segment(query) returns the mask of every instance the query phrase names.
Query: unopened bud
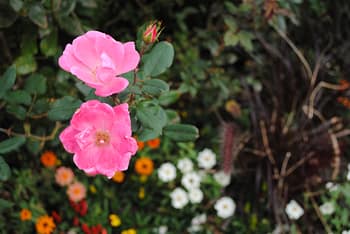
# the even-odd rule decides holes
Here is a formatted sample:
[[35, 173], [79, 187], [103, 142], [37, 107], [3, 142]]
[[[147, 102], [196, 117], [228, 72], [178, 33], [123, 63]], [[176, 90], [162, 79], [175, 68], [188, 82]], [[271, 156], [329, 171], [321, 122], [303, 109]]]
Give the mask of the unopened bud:
[[143, 41], [147, 44], [151, 44], [155, 42], [158, 38], [162, 30], [161, 27], [161, 22], [159, 21], [155, 21], [151, 23], [147, 26], [147, 27], [143, 34]]

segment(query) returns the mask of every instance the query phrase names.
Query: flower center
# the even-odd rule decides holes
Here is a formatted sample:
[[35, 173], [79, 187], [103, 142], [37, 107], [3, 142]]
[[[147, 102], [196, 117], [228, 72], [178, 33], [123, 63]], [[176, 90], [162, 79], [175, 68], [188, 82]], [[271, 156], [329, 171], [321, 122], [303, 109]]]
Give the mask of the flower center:
[[98, 131], [100, 132], [96, 132], [95, 139], [95, 144], [98, 146], [102, 146], [107, 145], [110, 141], [110, 137], [109, 133], [102, 131]]

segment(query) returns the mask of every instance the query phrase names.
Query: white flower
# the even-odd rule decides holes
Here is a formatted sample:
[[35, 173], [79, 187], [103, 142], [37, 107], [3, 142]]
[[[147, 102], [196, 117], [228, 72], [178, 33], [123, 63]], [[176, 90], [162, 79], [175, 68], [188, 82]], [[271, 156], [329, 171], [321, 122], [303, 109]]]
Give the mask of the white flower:
[[177, 168], [183, 173], [187, 173], [192, 171], [193, 169], [193, 162], [188, 158], [182, 158], [184, 159], [180, 159], [177, 164]]
[[197, 160], [198, 161], [198, 165], [200, 168], [209, 169], [210, 169], [216, 165], [216, 156], [214, 152], [212, 150], [208, 149], [204, 149], [203, 151], [199, 152]]
[[203, 199], [203, 193], [200, 189], [196, 188], [192, 188], [194, 189], [189, 190], [188, 195], [190, 202], [194, 204], [196, 203], [200, 203]]
[[207, 221], [207, 217], [205, 213], [198, 215], [194, 217], [191, 221], [191, 224], [194, 225], [199, 225], [203, 224]]
[[350, 169], [347, 174], [347, 180], [350, 181]]
[[216, 201], [214, 207], [217, 212], [217, 215], [222, 218], [227, 218], [233, 215], [235, 211], [236, 207], [236, 205], [234, 201], [229, 197], [223, 197]]
[[181, 209], [189, 203], [187, 202], [189, 202], [187, 193], [181, 188], [175, 188], [171, 193], [170, 195], [171, 199], [172, 206], [177, 209]]
[[175, 166], [171, 163], [167, 162], [168, 163], [163, 163], [158, 170], [158, 176], [161, 181], [165, 182], [169, 182], [175, 179], [176, 177], [176, 170]]
[[339, 187], [338, 184], [334, 184], [333, 182], [327, 182], [325, 186], [326, 186], [326, 187], [330, 192], [337, 191]]
[[188, 190], [191, 190], [193, 188], [199, 188], [201, 180], [200, 176], [195, 172], [190, 172], [185, 174], [184, 174], [181, 180], [181, 184]]
[[350, 234], [350, 230], [343, 230], [341, 234]]
[[157, 227], [159, 228], [156, 228], [153, 230], [155, 234], [166, 234], [168, 230], [168, 227], [164, 225], [161, 226]]
[[285, 209], [286, 214], [287, 214], [290, 219], [295, 220], [299, 219], [304, 213], [304, 211], [300, 205], [294, 200], [291, 200], [287, 205]]
[[187, 227], [187, 231], [190, 233], [196, 233], [202, 230], [202, 226], [200, 225], [191, 225], [188, 229]]
[[330, 214], [334, 213], [335, 209], [334, 204], [331, 202], [325, 202], [327, 203], [323, 203], [319, 208], [322, 214], [325, 215], [332, 215]]
[[348, 170], [350, 170], [350, 162], [347, 166]]
[[214, 174], [214, 178], [221, 186], [225, 187], [230, 184], [231, 180], [231, 178], [230, 174], [228, 174], [223, 171], [220, 171]]
[[77, 234], [76, 230], [72, 229], [71, 229], [66, 233], [69, 234]]

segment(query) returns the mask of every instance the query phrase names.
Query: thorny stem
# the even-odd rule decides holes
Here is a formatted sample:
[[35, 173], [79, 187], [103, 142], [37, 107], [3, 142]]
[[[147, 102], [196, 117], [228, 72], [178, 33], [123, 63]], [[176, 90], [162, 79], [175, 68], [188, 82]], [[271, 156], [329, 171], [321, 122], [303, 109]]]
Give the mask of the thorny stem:
[[62, 126], [62, 124], [61, 123], [57, 121], [54, 128], [50, 134], [51, 135], [45, 136], [40, 136], [34, 135], [29, 132], [24, 134], [15, 132], [12, 131], [10, 127], [9, 129], [0, 128], [0, 132], [6, 133], [9, 136], [22, 136], [36, 140], [43, 142], [49, 141], [54, 139], [58, 131]]

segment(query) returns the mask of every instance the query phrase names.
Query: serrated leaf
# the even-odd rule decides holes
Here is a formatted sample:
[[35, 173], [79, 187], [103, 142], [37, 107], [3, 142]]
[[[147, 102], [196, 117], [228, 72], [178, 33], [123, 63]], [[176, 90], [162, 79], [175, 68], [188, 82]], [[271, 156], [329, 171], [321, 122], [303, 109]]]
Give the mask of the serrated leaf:
[[233, 17], [225, 17], [224, 20], [226, 25], [229, 27], [230, 31], [236, 32], [235, 31], [237, 30], [237, 26], [236, 22]]
[[13, 84], [14, 85], [16, 78], [16, 70], [15, 66], [10, 66], [6, 71], [2, 77], [1, 76], [0, 82], [1, 80], [0, 91], [0, 98], [2, 98], [5, 94], [5, 92], [12, 88]]
[[14, 104], [21, 104], [30, 105], [32, 100], [30, 94], [24, 90], [14, 90], [16, 91], [7, 92], [5, 97], [3, 98], [8, 102]]
[[31, 20], [34, 23], [40, 27], [45, 28], [49, 27], [48, 26], [48, 23], [46, 14], [45, 10], [42, 5], [38, 4], [33, 4], [35, 5], [31, 5], [29, 9], [28, 16]]
[[143, 69], [145, 77], [150, 76], [156, 76], [166, 71], [166, 69], [170, 67], [173, 61], [174, 55], [174, 49], [172, 45], [168, 42], [164, 42], [164, 41], [157, 44], [152, 49], [150, 53], [145, 55], [143, 58], [144, 65]]
[[26, 138], [22, 136], [17, 136], [9, 139], [5, 140], [1, 142], [0, 143], [0, 154], [3, 154], [16, 150], [22, 145], [26, 142]]
[[142, 91], [145, 93], [152, 95], [160, 95], [161, 93], [169, 90], [169, 86], [165, 81], [158, 79], [149, 79], [151, 80], [146, 80], [143, 84]]
[[24, 89], [28, 92], [32, 94], [44, 94], [46, 91], [46, 77], [40, 74], [33, 74], [26, 79]]
[[74, 112], [78, 109], [81, 104], [81, 101], [74, 98], [70, 96], [66, 96], [62, 98], [55, 101], [52, 106], [49, 112], [48, 113], [48, 118], [52, 120], [65, 120], [70, 119]]
[[0, 181], [4, 181], [8, 180], [11, 174], [11, 172], [10, 168], [6, 162], [3, 158], [4, 157], [0, 156]]
[[172, 124], [164, 127], [163, 131], [164, 135], [176, 141], [192, 141], [199, 137], [199, 132], [197, 128], [195, 126], [186, 124]]

